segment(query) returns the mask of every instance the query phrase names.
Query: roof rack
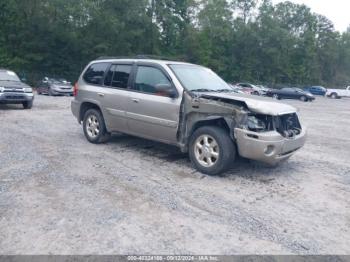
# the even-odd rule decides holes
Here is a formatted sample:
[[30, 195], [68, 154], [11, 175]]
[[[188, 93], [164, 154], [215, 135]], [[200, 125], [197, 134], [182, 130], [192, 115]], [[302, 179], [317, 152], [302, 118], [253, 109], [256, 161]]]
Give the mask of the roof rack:
[[167, 57], [154, 55], [148, 55], [140, 54], [142, 55], [130, 56], [102, 56], [97, 58], [96, 60], [100, 60], [115, 59], [145, 59], [162, 60], [167, 60], [178, 61], [178, 59], [174, 58]]

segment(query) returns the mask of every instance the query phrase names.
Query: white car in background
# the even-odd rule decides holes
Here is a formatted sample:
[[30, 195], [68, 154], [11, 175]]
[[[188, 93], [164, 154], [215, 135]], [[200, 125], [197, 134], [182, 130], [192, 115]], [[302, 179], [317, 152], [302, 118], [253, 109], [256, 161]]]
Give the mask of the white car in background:
[[267, 92], [269, 89], [261, 85], [255, 85], [248, 83], [239, 83], [235, 85], [241, 88], [247, 90], [245, 91], [249, 91], [250, 94], [260, 96], [265, 96]]
[[326, 96], [327, 97], [334, 99], [339, 99], [343, 97], [350, 97], [350, 86], [349, 86], [345, 89], [327, 89]]

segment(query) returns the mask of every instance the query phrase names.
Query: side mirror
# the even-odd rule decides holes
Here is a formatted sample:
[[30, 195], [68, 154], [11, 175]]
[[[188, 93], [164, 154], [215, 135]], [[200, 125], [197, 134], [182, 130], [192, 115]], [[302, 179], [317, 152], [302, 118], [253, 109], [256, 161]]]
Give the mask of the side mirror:
[[157, 84], [155, 88], [157, 93], [162, 94], [160, 95], [166, 96], [171, 98], [175, 98], [177, 97], [177, 93], [173, 86], [169, 84]]

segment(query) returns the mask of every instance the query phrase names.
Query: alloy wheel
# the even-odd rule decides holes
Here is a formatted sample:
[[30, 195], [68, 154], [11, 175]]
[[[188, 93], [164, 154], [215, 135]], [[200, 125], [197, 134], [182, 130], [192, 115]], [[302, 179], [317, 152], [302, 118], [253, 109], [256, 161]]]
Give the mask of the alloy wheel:
[[86, 128], [88, 136], [94, 139], [95, 138], [99, 135], [100, 131], [100, 124], [96, 116], [94, 115], [90, 115], [87, 120], [86, 123]]
[[212, 136], [206, 135], [200, 135], [195, 142], [194, 147], [194, 151], [196, 159], [201, 166], [206, 167], [210, 167], [214, 166], [217, 162], [219, 158], [220, 155], [219, 150], [219, 146], [217, 142]]

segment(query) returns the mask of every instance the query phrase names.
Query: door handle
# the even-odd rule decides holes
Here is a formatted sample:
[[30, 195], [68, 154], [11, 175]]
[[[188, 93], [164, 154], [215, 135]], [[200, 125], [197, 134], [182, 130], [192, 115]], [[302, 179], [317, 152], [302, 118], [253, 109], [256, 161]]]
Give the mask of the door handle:
[[135, 103], [139, 103], [140, 100], [135, 98], [134, 98], [131, 100]]
[[104, 97], [104, 94], [102, 93], [98, 93], [98, 96], [103, 97]]

